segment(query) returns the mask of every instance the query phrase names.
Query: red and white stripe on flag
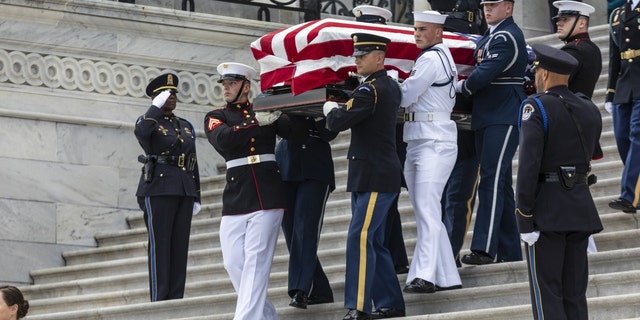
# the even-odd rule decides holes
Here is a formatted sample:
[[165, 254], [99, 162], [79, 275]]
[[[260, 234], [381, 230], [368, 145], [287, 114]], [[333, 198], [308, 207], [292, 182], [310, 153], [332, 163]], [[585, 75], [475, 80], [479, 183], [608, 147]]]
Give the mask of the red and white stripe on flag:
[[[397, 70], [401, 79], [407, 78], [411, 71], [414, 60], [421, 51], [415, 45], [413, 28], [390, 25], [384, 25], [334, 19], [322, 19], [296, 25], [270, 33], [251, 43], [251, 50], [261, 69], [260, 73], [261, 91], [278, 86], [289, 85], [294, 95], [325, 85], [342, 81], [348, 77], [348, 73], [356, 71], [353, 54], [353, 42], [350, 36], [354, 33], [373, 33], [391, 39], [385, 61], [387, 70], [393, 69]], [[465, 77], [474, 68], [473, 53], [478, 36], [447, 32], [443, 33], [443, 43], [450, 48], [460, 76]]]

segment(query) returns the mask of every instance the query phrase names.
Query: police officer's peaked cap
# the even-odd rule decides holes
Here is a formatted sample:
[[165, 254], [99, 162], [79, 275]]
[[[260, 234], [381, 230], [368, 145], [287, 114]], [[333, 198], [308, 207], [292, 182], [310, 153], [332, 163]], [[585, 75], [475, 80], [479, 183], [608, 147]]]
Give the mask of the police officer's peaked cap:
[[591, 13], [595, 12], [595, 8], [592, 6], [586, 3], [575, 1], [564, 0], [552, 2], [553, 4], [558, 10], [558, 14], [552, 18], [555, 22], [559, 18], [569, 16], [583, 16], [588, 17]]
[[515, 2], [513, 1], [515, 0], [484, 0], [479, 3], [482, 5], [489, 3], [499, 3], [505, 1]]
[[430, 10], [426, 10], [428, 11], [414, 11], [413, 13], [415, 22], [424, 22], [438, 24], [444, 24], [445, 21], [447, 17], [447, 15], [443, 15], [436, 11]]
[[532, 49], [535, 54], [535, 61], [533, 62], [535, 67], [545, 69], [551, 72], [566, 75], [570, 74], [578, 65], [578, 61], [573, 56], [566, 52], [543, 44], [531, 44]]
[[166, 89], [170, 89], [177, 90], [179, 80], [178, 76], [172, 73], [167, 73], [158, 76], [149, 82], [146, 88], [146, 95], [150, 97]]
[[354, 51], [352, 56], [356, 57], [364, 55], [374, 50], [380, 50], [386, 52], [387, 46], [391, 39], [371, 34], [365, 33], [355, 33], [350, 36], [352, 37], [354, 44]]
[[252, 80], [257, 76], [257, 71], [252, 67], [244, 64], [231, 62], [218, 64], [217, 71], [220, 75], [219, 83], [225, 80]]
[[369, 5], [361, 5], [353, 8], [352, 11], [356, 18], [356, 21], [370, 23], [379, 23], [386, 24], [386, 22], [390, 20], [392, 16], [392, 12], [386, 9], [380, 7]]

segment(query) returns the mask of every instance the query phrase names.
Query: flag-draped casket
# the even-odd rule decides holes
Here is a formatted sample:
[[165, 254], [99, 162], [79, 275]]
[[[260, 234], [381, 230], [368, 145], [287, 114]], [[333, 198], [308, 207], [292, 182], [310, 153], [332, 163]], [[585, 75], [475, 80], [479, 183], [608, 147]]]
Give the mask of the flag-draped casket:
[[[363, 32], [376, 34], [390, 39], [385, 62], [387, 70], [397, 70], [401, 80], [409, 76], [415, 59], [421, 51], [415, 45], [413, 28], [407, 27], [366, 23], [334, 19], [321, 19], [293, 26], [270, 33], [251, 43], [252, 53], [260, 65], [260, 83], [262, 92], [273, 87], [288, 86], [294, 96], [319, 87], [343, 81], [348, 78], [349, 72], [356, 72], [355, 59], [351, 56], [353, 52], [353, 41], [350, 34]], [[477, 36], [456, 33], [444, 32], [443, 42], [450, 49], [461, 78], [469, 74], [473, 68], [473, 53]]]

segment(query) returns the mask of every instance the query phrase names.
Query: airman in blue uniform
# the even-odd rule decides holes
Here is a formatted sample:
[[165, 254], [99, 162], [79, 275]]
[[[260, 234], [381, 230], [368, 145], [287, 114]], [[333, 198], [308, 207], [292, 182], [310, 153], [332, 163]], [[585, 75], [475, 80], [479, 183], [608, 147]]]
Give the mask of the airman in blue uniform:
[[523, 86], [525, 70], [527, 63], [527, 53], [524, 35], [512, 17], [514, 5], [513, 1], [501, 0], [487, 1], [482, 2], [487, 23], [490, 27], [485, 36], [478, 41], [474, 55], [476, 59], [476, 66], [467, 80], [459, 81], [456, 90], [466, 96], [472, 96], [473, 102], [471, 129], [475, 130], [476, 145], [480, 166], [480, 182], [478, 186], [478, 206], [471, 247], [472, 253], [461, 257], [461, 263], [477, 265], [505, 261], [521, 261], [522, 256], [514, 213], [515, 209], [514, 196], [512, 185], [512, 160], [518, 145], [518, 133], [517, 129], [518, 107], [526, 97]]

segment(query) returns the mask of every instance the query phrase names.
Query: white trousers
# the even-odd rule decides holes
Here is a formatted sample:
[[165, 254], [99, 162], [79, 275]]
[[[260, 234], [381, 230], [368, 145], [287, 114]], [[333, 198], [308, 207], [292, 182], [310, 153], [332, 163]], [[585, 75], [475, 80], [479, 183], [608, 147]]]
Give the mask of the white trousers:
[[454, 141], [418, 140], [408, 142], [404, 173], [407, 184], [408, 193], [415, 213], [417, 229], [417, 240], [406, 282], [408, 285], [414, 278], [420, 278], [431, 282], [442, 287], [448, 287], [462, 284], [456, 265], [447, 231], [442, 221], [441, 197], [446, 183], [455, 163], [457, 154], [457, 145]]
[[222, 217], [219, 234], [223, 257], [224, 266], [230, 278], [238, 297], [235, 311], [234, 320], [279, 320], [274, 306], [267, 298], [267, 292], [270, 273], [277, 240], [283, 215], [284, 209], [273, 209], [271, 210], [263, 210], [241, 215], [227, 215]]

